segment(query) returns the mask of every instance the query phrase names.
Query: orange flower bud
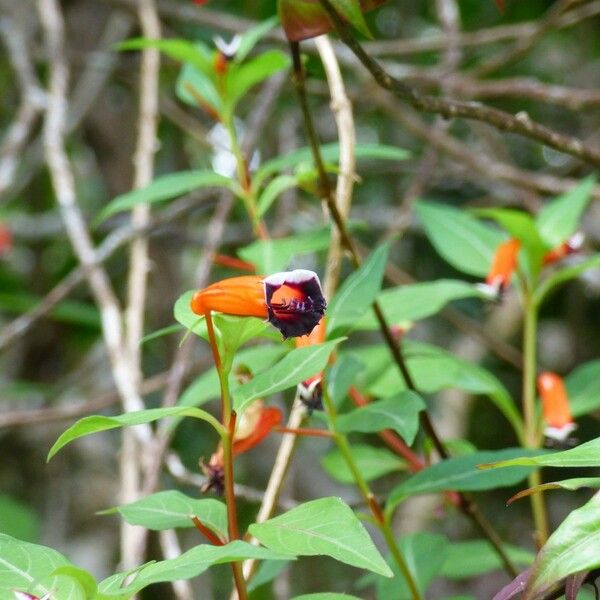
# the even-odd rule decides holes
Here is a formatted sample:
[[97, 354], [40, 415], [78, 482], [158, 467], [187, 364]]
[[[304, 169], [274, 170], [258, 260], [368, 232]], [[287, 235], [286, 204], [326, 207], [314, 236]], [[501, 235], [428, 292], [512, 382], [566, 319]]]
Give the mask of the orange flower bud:
[[[323, 410], [322, 395], [322, 384], [323, 373], [320, 372], [302, 382], [298, 387], [298, 397], [308, 410], [309, 415], [314, 410]], [[296, 347], [299, 348], [324, 343], [326, 331], [325, 318], [323, 317], [309, 335], [296, 337]]]
[[272, 407], [265, 407], [263, 402], [259, 400], [252, 404], [243, 414], [235, 433], [233, 443], [233, 455], [236, 456], [245, 452], [257, 445], [269, 434], [271, 430], [281, 422], [283, 418], [282, 412], [278, 408]]
[[584, 233], [578, 232], [572, 236], [569, 240], [550, 250], [543, 256], [543, 265], [549, 265], [559, 261], [566, 257], [579, 251], [580, 250], [584, 240]]
[[308, 335], [318, 323], [325, 312], [326, 304], [318, 277], [314, 272], [305, 270], [278, 273], [267, 277], [259, 276], [242, 276], [223, 280], [195, 293], [191, 302], [191, 308], [194, 313], [202, 315], [212, 311], [233, 315], [266, 318], [279, 329], [285, 338]]
[[555, 373], [545, 372], [538, 376], [537, 384], [542, 403], [543, 414], [544, 420], [547, 426], [545, 430], [546, 436], [560, 441], [565, 441], [569, 435], [576, 427], [572, 417], [567, 394], [564, 384], [563, 379]]
[[510, 283], [513, 274], [516, 269], [518, 261], [518, 254], [521, 247], [521, 242], [514, 238], [501, 243], [497, 248], [490, 269], [486, 279], [486, 284], [496, 289], [500, 292], [504, 290]]

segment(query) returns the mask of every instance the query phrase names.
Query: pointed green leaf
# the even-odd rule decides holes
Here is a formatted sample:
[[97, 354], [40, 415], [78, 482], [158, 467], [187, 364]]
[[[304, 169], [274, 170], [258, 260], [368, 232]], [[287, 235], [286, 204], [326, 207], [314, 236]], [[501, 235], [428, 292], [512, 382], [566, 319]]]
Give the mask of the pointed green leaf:
[[565, 378], [565, 383], [569, 399], [569, 403], [573, 417], [578, 417], [600, 408], [600, 358], [586, 363], [576, 368]]
[[343, 17], [357, 30], [368, 38], [372, 37], [364, 18], [361, 6], [359, 0], [331, 0], [331, 3], [338, 13]]
[[[512, 486], [520, 482], [531, 472], [530, 468], [519, 467], [505, 471], [501, 470], [495, 471], [478, 469], [479, 465], [500, 459], [527, 454], [533, 454], [537, 451], [518, 448], [512, 448], [496, 451], [481, 451], [458, 457], [443, 460], [413, 475], [395, 488], [391, 493], [385, 508], [389, 511], [409, 496], [440, 492], [448, 490], [459, 491], [478, 491]], [[489, 476], [493, 474], [505, 473], [502, 477]]]
[[83, 591], [84, 595], [86, 599], [96, 599], [98, 586], [96, 581], [92, 574], [85, 570], [72, 565], [64, 565], [57, 568], [52, 574], [54, 576], [64, 575], [77, 582]]
[[523, 490], [511, 497], [508, 503], [511, 503], [517, 500], [533, 494], [545, 491], [559, 489], [571, 491], [575, 491], [583, 488], [600, 489], [600, 477], [583, 477], [581, 478], [575, 478], [545, 483]]
[[360, 267], [346, 279], [331, 302], [327, 310], [327, 332], [329, 337], [345, 333], [355, 325], [364, 314], [369, 310], [379, 293], [381, 287], [389, 250], [389, 244], [383, 244], [376, 249]]
[[322, 344], [294, 349], [275, 365], [255, 376], [252, 380], [238, 388], [233, 394], [235, 411], [242, 412], [246, 406], [254, 400], [260, 398], [267, 398], [273, 394], [295, 386], [323, 370], [335, 346], [341, 342], [343, 338], [339, 338]]
[[139, 204], [149, 204], [167, 201], [202, 187], [222, 187], [230, 190], [238, 195], [242, 194], [236, 182], [213, 171], [203, 170], [184, 171], [161, 176], [145, 187], [131, 191], [116, 197], [100, 212], [96, 220], [98, 223], [119, 212], [130, 209]]
[[298, 596], [296, 596], [291, 600], [360, 600], [358, 597], [351, 595], [340, 593], [321, 592], [319, 593], [315, 593]]
[[558, 246], [575, 233], [580, 226], [581, 217], [591, 199], [591, 195], [596, 183], [596, 176], [591, 176], [584, 179], [576, 186], [556, 199], [546, 204], [538, 214], [536, 218], [536, 222], [540, 235], [550, 247]]
[[137, 50], [147, 48], [156, 48], [161, 52], [175, 60], [184, 63], [189, 63], [201, 72], [208, 74], [213, 72], [213, 68], [212, 51], [204, 43], [197, 41], [193, 43], [183, 39], [159, 39], [133, 38], [115, 45], [118, 50]]
[[[389, 323], [395, 324], [420, 320], [436, 314], [448, 303], [454, 300], [473, 297], [486, 298], [484, 294], [473, 285], [457, 280], [442, 279], [437, 281], [409, 284], [382, 291], [377, 299]], [[357, 329], [377, 329], [379, 326], [374, 314], [368, 313], [360, 320]]]
[[223, 111], [223, 100], [217, 90], [214, 74], [208, 74], [200, 71], [189, 63], [185, 63], [181, 69], [176, 82], [176, 86], [175, 90], [178, 98], [187, 104], [196, 108], [205, 109], [209, 107], [220, 116]]
[[583, 273], [589, 270], [600, 267], [600, 254], [595, 254], [572, 265], [562, 268], [555, 272], [549, 277], [543, 281], [535, 291], [534, 296], [534, 300], [538, 306], [542, 303], [550, 292], [560, 285], [568, 281], [577, 277]]
[[347, 396], [350, 388], [363, 367], [362, 363], [351, 354], [338, 359], [329, 367], [325, 380], [329, 394], [334, 405], [339, 406]]
[[281, 515], [259, 524], [255, 523], [249, 527], [249, 532], [267, 547], [276, 552], [290, 552], [298, 556], [312, 556], [327, 555], [339, 561], [386, 576], [391, 576], [391, 571], [379, 553], [365, 529], [353, 512], [341, 499], [332, 497], [307, 502]]
[[529, 580], [527, 597], [538, 597], [556, 583], [572, 574], [600, 567], [600, 496], [598, 492], [589, 502], [579, 509], [572, 511], [550, 537], [539, 553], [533, 567], [532, 574]]
[[189, 497], [176, 490], [168, 490], [155, 493], [130, 504], [122, 505], [108, 511], [103, 511], [103, 515], [117, 510], [124, 520], [131, 525], [139, 525], [154, 531], [176, 528], [184, 528], [195, 527], [190, 517], [197, 516], [203, 524], [225, 540], [227, 536], [227, 518], [226, 507], [222, 502], [215, 499], [197, 499]]
[[431, 202], [419, 201], [415, 206], [416, 211], [424, 226], [427, 236], [439, 254], [450, 264], [457, 269], [468, 274], [480, 277], [486, 276], [492, 261], [496, 248], [506, 237], [501, 232], [482, 223], [464, 211], [437, 203]]
[[274, 560], [288, 560], [292, 558], [289, 553], [276, 553], [264, 548], [259, 547], [237, 540], [222, 546], [200, 545], [195, 547], [176, 558], [167, 560], [148, 563], [136, 569], [132, 572], [118, 573], [102, 581], [99, 586], [100, 592], [108, 596], [113, 596], [129, 598], [153, 583], [167, 582], [196, 577], [213, 565], [253, 558], [261, 560], [267, 559]]
[[339, 416], [336, 422], [336, 429], [343, 433], [357, 432], [376, 433], [386, 429], [391, 429], [397, 432], [408, 445], [412, 444], [419, 428], [419, 412], [425, 409], [425, 404], [422, 398], [411, 390], [407, 390], [392, 397], [372, 402], [365, 406], [356, 409], [346, 414]]
[[227, 92], [224, 98], [228, 108], [232, 112], [237, 104], [252, 87], [260, 83], [269, 77], [278, 72], [289, 67], [290, 63], [289, 56], [278, 50], [270, 50], [259, 55], [243, 64], [231, 64], [227, 72], [226, 80]]
[[175, 303], [174, 308], [174, 318], [189, 331], [190, 331], [208, 341], [208, 334], [205, 320], [203, 316], [200, 316], [194, 313], [191, 308], [191, 301], [196, 290], [189, 290], [180, 296]]
[[267, 185], [260, 195], [257, 204], [257, 214], [262, 217], [268, 210], [276, 199], [285, 191], [296, 186], [297, 184], [297, 178], [294, 176], [284, 174], [276, 177]]
[[53, 575], [58, 568], [72, 566], [70, 562], [61, 554], [50, 548], [39, 545], [21, 541], [5, 534], [0, 534], [0, 597], [8, 599], [14, 598], [13, 590], [23, 591], [40, 597], [51, 593], [52, 600], [86, 600], [84, 589], [74, 578], [64, 575]]
[[187, 416], [203, 420], [212, 425], [217, 432], [222, 432], [222, 426], [212, 415], [198, 408], [173, 406], [132, 412], [111, 417], [103, 416], [89, 416], [78, 421], [61, 434], [50, 450], [46, 460], [50, 460], [64, 446], [77, 439], [84, 436], [121, 427], [132, 426], [153, 422], [162, 418], [173, 416]]
[[[371, 481], [390, 473], [406, 470], [406, 463], [395, 454], [386, 449], [360, 444], [351, 444], [351, 451], [354, 461], [365, 481]], [[335, 449], [321, 458], [321, 465], [331, 478], [345, 484], [355, 484], [354, 476], [348, 467], [346, 460], [339, 450]]]
[[[600, 438], [595, 439], [571, 449], [563, 451], [551, 453], [540, 453], [532, 456], [530, 452], [526, 453], [523, 449], [521, 457], [483, 465], [480, 467], [488, 469], [494, 469], [499, 467], [528, 466], [575, 467], [596, 467], [600, 466]], [[482, 461], [486, 463], [490, 461]]]
[[249, 29], [242, 34], [240, 44], [234, 58], [235, 62], [240, 63], [244, 61], [244, 60], [256, 45], [267, 33], [277, 25], [278, 20], [276, 16], [270, 18]]

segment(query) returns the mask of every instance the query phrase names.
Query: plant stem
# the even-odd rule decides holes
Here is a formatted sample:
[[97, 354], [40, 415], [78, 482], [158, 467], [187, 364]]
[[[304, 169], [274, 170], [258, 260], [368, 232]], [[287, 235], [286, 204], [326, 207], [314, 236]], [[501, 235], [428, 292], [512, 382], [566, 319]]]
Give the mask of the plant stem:
[[[229, 374], [223, 366], [218, 347], [211, 312], [205, 314], [209, 339], [219, 379], [221, 391], [221, 422], [226, 432], [222, 436], [224, 479], [224, 489], [227, 510], [228, 532], [228, 542], [240, 538], [237, 519], [236, 501], [234, 485], [233, 456], [232, 448], [236, 422], [236, 413], [232, 409], [229, 388]], [[243, 576], [241, 562], [231, 562], [234, 580], [238, 595], [238, 600], [247, 600], [248, 597], [245, 580]]]
[[[356, 246], [337, 207], [321, 154], [319, 141], [310, 110], [304, 83], [304, 74], [298, 42], [291, 42], [290, 47], [293, 63], [294, 82], [300, 106], [303, 114], [305, 127], [320, 181], [321, 197], [326, 203], [333, 221], [339, 232], [342, 243], [349, 253], [355, 268], [360, 267], [361, 259]], [[508, 574], [513, 578], [519, 573], [504, 549], [499, 536], [480, 510], [471, 510], [470, 507], [477, 507], [473, 499], [462, 496], [467, 500], [460, 503], [461, 510], [475, 523], [486, 537], [500, 558]], [[383, 336], [406, 384], [407, 388], [417, 391], [397, 341], [394, 336], [377, 301], [374, 301], [373, 307]], [[440, 457], [448, 459], [449, 455], [435, 429], [427, 411], [421, 411], [420, 416], [421, 425], [432, 441]]]
[[[529, 289], [525, 289], [524, 296], [524, 338], [523, 342], [524, 362], [523, 385], [522, 397], [525, 433], [525, 443], [528, 448], [535, 448], [540, 447], [535, 407], [536, 401], [537, 328], [537, 306]], [[549, 530], [546, 507], [543, 494], [534, 494], [530, 496], [535, 528], [536, 543], [540, 548], [548, 538]], [[529, 486], [533, 487], [541, 483], [541, 471], [537, 470], [529, 475]]]
[[397, 565], [409, 588], [413, 600], [421, 600], [422, 596], [419, 590], [414, 577], [409, 568], [397, 544], [389, 521], [385, 518], [377, 500], [362, 475], [352, 455], [350, 445], [345, 435], [336, 430], [337, 411], [325, 386], [323, 386], [323, 396], [324, 406], [333, 438], [351, 473], [358, 488], [366, 503], [370, 508], [377, 526], [381, 532]]

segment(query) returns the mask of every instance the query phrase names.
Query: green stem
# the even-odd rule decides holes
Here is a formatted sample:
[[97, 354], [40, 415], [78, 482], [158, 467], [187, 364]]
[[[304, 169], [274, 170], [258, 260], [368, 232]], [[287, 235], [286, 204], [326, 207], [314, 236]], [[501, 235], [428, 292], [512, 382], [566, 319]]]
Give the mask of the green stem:
[[[225, 369], [219, 352], [211, 313], [207, 311], [205, 315], [209, 340], [220, 383], [221, 393], [221, 422], [226, 432], [222, 436], [224, 479], [224, 491], [227, 511], [228, 531], [229, 542], [240, 538], [237, 517], [236, 501], [234, 485], [233, 456], [232, 448], [236, 422], [236, 414], [232, 409], [231, 397], [229, 390], [229, 376], [228, 369]], [[234, 580], [238, 595], [238, 600], [247, 600], [248, 596], [242, 570], [242, 563], [233, 561], [232, 566]]]
[[[536, 305], [529, 290], [524, 291], [524, 307], [525, 313], [523, 349], [524, 353], [523, 389], [522, 394], [526, 448], [537, 448], [540, 444], [538, 432], [536, 413], [537, 329], [538, 314]], [[540, 548], [548, 538], [549, 532], [547, 513], [543, 494], [534, 494], [530, 496], [536, 534], [536, 542]], [[538, 470], [529, 475], [529, 486], [533, 487], [541, 483], [541, 474]]]
[[337, 411], [325, 386], [323, 386], [323, 397], [325, 410], [328, 418], [329, 427], [333, 438], [352, 475], [357, 486], [373, 515], [375, 523], [385, 539], [391, 553], [410, 590], [413, 600], [423, 600], [415, 580], [395, 540], [390, 522], [384, 517], [383, 512], [357, 465], [351, 452], [351, 448], [346, 436], [336, 430]]

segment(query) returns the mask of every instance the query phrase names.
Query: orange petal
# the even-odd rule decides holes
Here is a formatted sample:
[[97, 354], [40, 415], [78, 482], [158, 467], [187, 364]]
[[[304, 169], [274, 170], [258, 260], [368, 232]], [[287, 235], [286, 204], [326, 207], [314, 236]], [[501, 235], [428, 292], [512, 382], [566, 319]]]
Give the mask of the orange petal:
[[253, 431], [245, 438], [233, 441], [233, 455], [236, 456], [249, 450], [260, 443], [270, 432], [273, 428], [281, 422], [283, 417], [282, 413], [278, 408], [270, 407], [265, 407], [261, 412], [257, 423]]
[[559, 429], [574, 422], [573, 420], [569, 405], [567, 393], [562, 378], [554, 373], [548, 372], [544, 372], [538, 376], [538, 389], [542, 402], [543, 413], [544, 419], [548, 426]]
[[501, 288], [507, 287], [517, 266], [518, 254], [521, 247], [521, 242], [516, 239], [510, 239], [500, 244], [497, 248], [488, 274], [486, 280], [487, 285], [498, 286]]
[[309, 346], [323, 343], [325, 340], [325, 317], [322, 317], [321, 319], [314, 329], [307, 335], [301, 336], [295, 338], [295, 344], [297, 348]]
[[195, 314], [203, 315], [210, 311], [220, 312], [226, 314], [241, 316], [251, 316], [261, 318], [268, 318], [267, 306], [265, 301], [264, 280], [263, 276], [242, 276], [227, 279], [217, 282], [202, 290], [195, 293], [191, 302], [191, 309]]

